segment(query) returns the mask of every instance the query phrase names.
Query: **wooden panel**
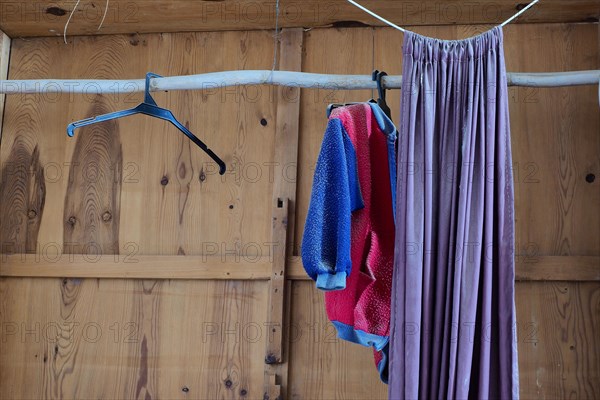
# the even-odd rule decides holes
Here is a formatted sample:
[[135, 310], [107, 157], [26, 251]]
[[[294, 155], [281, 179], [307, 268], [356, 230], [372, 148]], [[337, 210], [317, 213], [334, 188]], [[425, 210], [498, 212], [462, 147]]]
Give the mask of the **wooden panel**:
[[[524, 88], [510, 88], [510, 109], [512, 138], [517, 231], [517, 253], [528, 255], [600, 255], [600, 249], [600, 163], [600, 114], [598, 110], [598, 86], [544, 89]], [[598, 59], [599, 45], [596, 25], [543, 25], [535, 27], [525, 25], [506, 30], [505, 43], [519, 43], [518, 47], [507, 45], [505, 49], [507, 68], [514, 71], [529, 71], [533, 72], [596, 69], [600, 67]], [[594, 182], [587, 182], [594, 175]]]
[[292, 399], [343, 399], [348, 400], [387, 399], [387, 385], [381, 382], [373, 358], [373, 352], [370, 348], [347, 342], [337, 338], [335, 329], [326, 317], [322, 291], [318, 291], [313, 282], [294, 282], [292, 286], [292, 319], [290, 325], [290, 351], [289, 386], [287, 398]]
[[0, 312], [2, 332], [2, 344], [0, 354], [0, 399], [60, 398], [71, 399], [93, 398], [122, 399], [166, 398], [170, 399], [197, 398], [209, 399], [262, 398], [262, 382], [264, 357], [265, 307], [268, 290], [266, 282], [247, 282], [95, 280], [1, 278], [0, 283]]
[[[162, 280], [32, 279], [0, 278], [0, 319], [3, 337], [11, 342], [0, 350], [0, 397], [129, 398], [150, 396], [156, 398], [262, 398], [266, 330], [258, 331], [266, 321], [267, 283], [271, 265], [264, 258], [271, 249], [272, 166], [275, 150], [278, 89], [255, 87], [155, 94], [156, 102], [169, 108], [227, 161], [229, 172], [221, 178], [207, 157], [167, 124], [140, 116], [99, 127], [103, 142], [97, 144], [82, 130], [72, 140], [65, 137], [67, 122], [89, 116], [100, 105], [110, 111], [138, 104], [141, 96], [88, 95], [9, 95], [0, 154], [2, 165], [2, 202], [0, 206], [2, 251], [58, 254], [70, 260], [69, 252], [84, 253], [65, 263], [64, 275], [84, 274], [99, 241], [102, 261], [129, 256], [141, 260], [139, 264], [107, 268], [105, 276], [166, 278]], [[516, 88], [510, 92], [517, 188], [518, 260], [540, 260], [524, 270], [524, 279], [573, 279], [572, 270], [597, 280], [599, 205], [597, 88], [532, 90]], [[165, 75], [237, 69], [270, 69], [272, 60], [272, 31], [71, 38], [67, 47], [57, 38], [14, 40], [10, 74], [16, 78], [141, 78], [148, 69]], [[598, 397], [598, 292], [597, 283], [518, 282], [518, 324], [536, 321], [544, 351], [521, 347], [522, 397]], [[338, 341], [324, 313], [322, 297], [311, 282], [293, 282], [288, 381], [281, 390], [295, 398], [387, 398], [387, 390], [377, 376], [370, 349]], [[390, 29], [359, 28], [306, 31], [303, 69], [308, 72], [366, 73], [375, 67], [400, 74], [402, 34]], [[505, 50], [509, 69], [527, 71], [598, 68], [597, 25], [508, 25]], [[302, 90], [294, 251], [298, 253], [315, 164], [326, 123], [325, 108], [329, 102], [365, 100], [372, 96], [370, 91], [354, 92]], [[467, 37], [490, 26], [416, 27], [417, 32], [444, 38]], [[222, 278], [259, 279], [254, 282], [168, 280], [189, 275], [191, 279]], [[76, 222], [86, 224], [82, 232], [69, 233], [69, 211], [77, 212]], [[49, 263], [32, 266], [32, 273], [59, 273]], [[122, 154], [121, 184], [112, 183], [119, 166], [116, 147], [120, 143]], [[389, 93], [397, 121], [399, 91]], [[122, 342], [134, 327], [138, 342]], [[96, 342], [90, 341], [97, 330], [98, 323], [104, 335]], [[88, 166], [78, 147], [94, 156]], [[16, 272], [18, 262], [0, 265], [2, 273], [8, 264]], [[71, 328], [77, 322], [88, 337]], [[293, 275], [300, 265], [288, 260]], [[580, 180], [595, 173], [595, 182]], [[84, 165], [66, 164], [79, 158]], [[118, 239], [117, 249], [107, 246]], [[76, 209], [87, 198], [91, 203]]]
[[[222, 2], [201, 2], [192, 0], [160, 1], [143, 0], [134, 2], [126, 0], [111, 0], [102, 28], [98, 29], [106, 9], [105, 2], [80, 2], [67, 29], [70, 35], [85, 35], [146, 32], [201, 31], [271, 29], [275, 26], [275, 2], [270, 0]], [[364, 5], [391, 21], [404, 26], [425, 25], [442, 25], [499, 23], [507, 19], [523, 7], [522, 3], [506, 0], [486, 0], [477, 2], [424, 0], [417, 2], [383, 0], [379, 1], [363, 1]], [[12, 37], [62, 35], [65, 24], [76, 2], [72, 0], [61, 0], [50, 3], [0, 0], [0, 28]], [[315, 0], [280, 0], [280, 27], [306, 27], [383, 25], [379, 21], [343, 0], [333, 0], [326, 2]], [[570, 0], [567, 8], [561, 0], [544, 0], [518, 19], [518, 22], [584, 22], [597, 21], [599, 14], [599, 0]]]
[[589, 283], [545, 282], [518, 283], [516, 290], [517, 314], [517, 329], [520, 375], [520, 388], [521, 398], [560, 399], [572, 398], [591, 399], [600, 397], [600, 318], [600, 286], [597, 282]]
[[[38, 95], [8, 96], [0, 157], [2, 168], [1, 238], [3, 252], [36, 253], [45, 261], [66, 258], [63, 274], [91, 267], [95, 258], [121, 260], [103, 272], [114, 277], [127, 277], [118, 268], [126, 259], [142, 261], [131, 269], [133, 275], [167, 278], [185, 273], [207, 278], [253, 278], [255, 274], [269, 275], [271, 264], [265, 261], [271, 251], [271, 203], [263, 200], [273, 192], [267, 164], [273, 160], [276, 103], [270, 87], [226, 89], [210, 88], [204, 92], [156, 93], [156, 102], [173, 110], [174, 114], [227, 162], [228, 174], [219, 177], [216, 166], [183, 135], [163, 121], [137, 116], [77, 131], [74, 139], [66, 138], [66, 123], [100, 112], [132, 107], [141, 101], [141, 95], [95, 95], [90, 87], [90, 95]], [[21, 331], [9, 337], [10, 345], [2, 345], [0, 366], [12, 365], [11, 370], [0, 368], [0, 398], [185, 398], [262, 398], [267, 292], [266, 282], [158, 280], [34, 279], [1, 278], [1, 328], [45, 329], [56, 334], [56, 326], [62, 327], [57, 346], [55, 336], [32, 343], [21, 341]], [[10, 75], [21, 78], [50, 77], [141, 77], [149, 70], [166, 75], [230, 69], [263, 69], [271, 66], [273, 36], [267, 31], [194, 34], [76, 38], [72, 45], [65, 46], [57, 39], [14, 40]], [[100, 326], [105, 335], [96, 341], [74, 336], [73, 323], [94, 335]], [[135, 326], [138, 340], [134, 343], [114, 341], [112, 334], [128, 335]], [[221, 276], [197, 263], [203, 260], [221, 268]], [[33, 266], [51, 269], [50, 263]], [[152, 259], [153, 254], [172, 258]], [[203, 330], [210, 336], [202, 341]]]
[[[123, 154], [120, 192], [119, 253], [148, 255], [155, 254], [176, 255], [223, 254], [247, 256], [247, 261], [269, 255], [271, 205], [266, 201], [259, 201], [273, 189], [268, 172], [274, 149], [275, 107], [271, 87], [251, 87], [247, 88], [211, 88], [203, 92], [158, 93], [154, 97], [159, 104], [169, 108], [225, 160], [229, 172], [219, 177], [216, 167], [205, 154], [168, 123], [140, 115], [119, 120], [109, 137], [120, 141]], [[74, 46], [61, 46], [59, 39], [14, 40], [11, 75], [21, 78], [68, 76], [73, 77], [143, 76], [151, 64], [155, 72], [170, 74], [249, 68], [270, 68], [272, 38], [268, 32], [227, 32], [199, 34], [140, 36], [134, 39], [113, 36], [78, 38]], [[46, 184], [45, 208], [39, 231], [38, 247], [55, 245], [64, 250], [62, 227], [69, 226], [62, 213], [71, 175], [85, 182], [99, 180], [97, 161], [73, 164], [78, 140], [86, 134], [78, 130], [74, 139], [67, 138], [65, 131], [67, 122], [94, 115], [98, 97], [92, 95], [22, 95], [8, 97], [1, 152], [3, 172], [22, 180], [29, 174], [13, 174], [23, 165], [22, 161], [12, 161], [18, 144], [30, 158], [37, 146]], [[101, 98], [105, 108], [111, 110], [134, 106], [142, 99], [140, 95], [106, 95]], [[98, 229], [106, 224], [103, 218], [113, 219], [98, 204]], [[20, 206], [6, 212], [27, 216], [27, 210]], [[89, 243], [73, 243], [81, 254]], [[110, 161], [103, 169], [115, 169], [119, 165]], [[77, 64], [71, 63], [74, 58], [86, 61]], [[219, 52], [220, 58], [208, 57]]]

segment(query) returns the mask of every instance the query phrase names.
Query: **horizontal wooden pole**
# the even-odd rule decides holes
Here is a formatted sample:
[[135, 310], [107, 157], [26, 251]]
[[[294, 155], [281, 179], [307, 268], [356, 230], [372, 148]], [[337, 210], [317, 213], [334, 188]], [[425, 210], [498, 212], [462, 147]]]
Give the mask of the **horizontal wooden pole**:
[[[224, 87], [246, 85], [274, 85], [318, 89], [349, 90], [376, 89], [376, 84], [369, 75], [346, 75], [324, 74], [290, 71], [245, 70], [241, 71], [228, 71], [182, 76], [151, 78], [149, 91], [196, 90], [212, 91]], [[106, 93], [110, 94], [143, 92], [145, 88], [145, 79], [123, 80], [55, 79], [41, 79], [39, 80], [0, 80], [0, 94], [45, 93]], [[547, 73], [507, 73], [508, 86], [549, 87], [588, 85], [599, 85], [600, 70], [588, 70]], [[400, 89], [402, 85], [402, 76], [386, 76], [381, 79], [385, 89]]]
[[185, 256], [143, 255], [128, 256], [118, 255], [89, 256], [78, 254], [65, 254], [55, 257], [41, 257], [35, 254], [0, 254], [0, 276], [27, 277], [62, 277], [85, 278], [125, 278], [148, 279], [193, 279], [216, 280], [269, 280], [272, 264], [268, 257], [253, 258], [240, 256]]
[[[272, 261], [269, 257], [251, 258], [241, 256], [237, 259], [233, 256], [185, 256], [139, 255], [130, 258], [120, 255], [86, 256], [79, 254], [64, 254], [57, 258], [47, 259], [34, 254], [0, 254], [0, 276], [9, 277], [49, 277], [147, 279], [254, 280], [269, 280], [271, 275]], [[516, 281], [600, 281], [600, 256], [539, 256], [537, 257], [517, 258], [516, 269]], [[287, 280], [306, 280], [311, 279], [306, 275], [300, 257], [288, 257], [286, 269]]]

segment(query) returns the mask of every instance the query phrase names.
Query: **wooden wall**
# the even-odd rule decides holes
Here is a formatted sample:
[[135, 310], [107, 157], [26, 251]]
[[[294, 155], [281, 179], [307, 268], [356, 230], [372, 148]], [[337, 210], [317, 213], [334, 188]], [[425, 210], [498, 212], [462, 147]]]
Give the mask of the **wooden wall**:
[[[303, 89], [300, 97], [287, 96], [287, 103], [299, 102], [299, 132], [297, 162], [272, 164], [284, 152], [295, 158], [295, 147], [277, 145], [285, 114], [294, 108], [284, 104], [279, 89], [260, 87], [155, 94], [156, 102], [170, 109], [224, 159], [231, 171], [220, 177], [206, 155], [166, 123], [140, 116], [77, 131], [74, 139], [66, 138], [66, 123], [92, 115], [136, 105], [141, 95], [79, 95], [8, 95], [0, 150], [2, 188], [0, 213], [2, 253], [30, 253], [23, 261], [3, 254], [0, 267], [0, 398], [262, 398], [265, 348], [269, 340], [270, 264], [265, 261], [272, 249], [272, 201], [285, 181], [295, 187], [288, 233], [288, 318], [284, 364], [276, 373], [287, 399], [342, 399], [387, 398], [387, 387], [379, 382], [369, 349], [339, 341], [325, 318], [322, 297], [312, 282], [303, 280], [297, 259], [315, 163], [326, 122], [325, 107], [330, 102], [368, 100], [372, 93]], [[522, 398], [596, 398], [600, 396], [600, 289], [597, 264], [600, 253], [600, 120], [596, 87], [546, 89], [510, 88], [510, 105], [516, 190], [518, 263], [517, 304]], [[13, 39], [9, 73], [11, 79], [60, 78], [139, 78], [148, 71], [172, 75], [239, 69], [270, 69], [273, 55], [272, 31], [77, 37], [67, 46], [59, 38]], [[303, 33], [302, 71], [365, 74], [378, 67], [393, 75], [401, 73], [401, 34], [388, 28], [314, 29]], [[505, 30], [505, 52], [509, 71], [555, 71], [599, 68], [597, 24], [509, 25]], [[419, 27], [418, 33], [449, 39], [467, 37], [489, 28], [485, 26]], [[219, 277], [201, 271], [206, 260], [223, 268]], [[397, 122], [400, 93], [388, 92]], [[46, 278], [18, 277], [45, 270]]]

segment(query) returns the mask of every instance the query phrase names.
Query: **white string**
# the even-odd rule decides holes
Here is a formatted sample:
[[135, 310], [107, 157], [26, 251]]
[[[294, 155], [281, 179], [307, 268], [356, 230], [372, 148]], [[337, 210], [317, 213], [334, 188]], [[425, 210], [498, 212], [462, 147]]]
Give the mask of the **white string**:
[[105, 20], [108, 11], [109, 5], [109, 1], [111, 0], [107, 0], [106, 2], [106, 6], [104, 14], [100, 23], [97, 30], [98, 31], [100, 30]]
[[500, 26], [503, 27], [519, 16], [526, 11], [536, 3], [540, 0], [534, 0], [521, 10], [511, 17], [501, 24]]
[[354, 5], [365, 12], [385, 23], [390, 26], [394, 28], [403, 32], [407, 32], [405, 31], [407, 30], [391, 22], [375, 13], [354, 1], [352, 0], [346, 0], [350, 3]]
[[67, 21], [66, 22], [63, 33], [64, 43], [67, 44], [66, 34], [68, 25], [69, 25], [70, 21], [74, 14], [74, 13], [80, 2], [80, 0], [77, 0], [77, 1], [69, 16]]
[[279, 35], [278, 31], [279, 15], [279, 0], [277, 0], [276, 3], [275, 7], [276, 15], [275, 28], [274, 41], [274, 45], [273, 60], [272, 67], [269, 79], [272, 81], [273, 73], [275, 70], [277, 60], [278, 52], [278, 43]]
[[[407, 30], [397, 25], [382, 17], [363, 6], [352, 0], [347, 0], [347, 1], [365, 12], [378, 19], [388, 25], [394, 28], [403, 32]], [[500, 25], [502, 27], [509, 23], [516, 18], [526, 11], [540, 0], [534, 0], [514, 15]]]

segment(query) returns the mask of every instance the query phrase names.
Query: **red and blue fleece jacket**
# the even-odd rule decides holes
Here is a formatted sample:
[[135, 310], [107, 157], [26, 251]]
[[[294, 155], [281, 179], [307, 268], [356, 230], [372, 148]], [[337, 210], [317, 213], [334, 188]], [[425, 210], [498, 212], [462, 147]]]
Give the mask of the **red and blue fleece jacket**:
[[396, 174], [395, 149], [396, 129], [391, 121], [376, 103], [360, 103], [335, 109], [331, 113], [315, 169], [312, 191], [302, 244], [302, 258], [304, 267], [319, 289], [325, 290], [325, 302], [327, 315], [336, 328], [340, 338], [374, 348], [377, 367], [383, 380], [387, 383], [387, 347], [389, 339], [391, 294], [394, 248], [394, 214]]

